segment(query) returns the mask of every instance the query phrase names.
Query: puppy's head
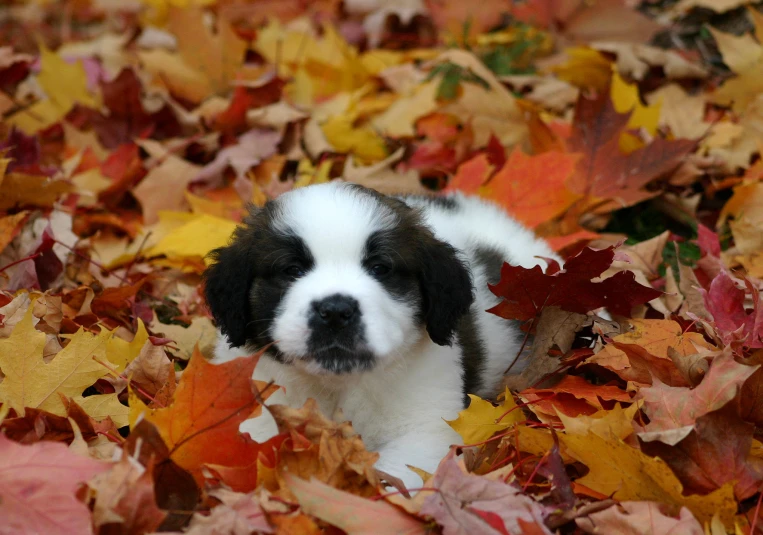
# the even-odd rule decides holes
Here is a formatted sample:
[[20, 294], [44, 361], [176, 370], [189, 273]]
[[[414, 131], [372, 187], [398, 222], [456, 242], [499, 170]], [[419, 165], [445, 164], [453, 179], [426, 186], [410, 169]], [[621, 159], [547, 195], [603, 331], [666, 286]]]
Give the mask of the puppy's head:
[[273, 343], [269, 354], [284, 363], [293, 363], [314, 374], [338, 374], [369, 370], [382, 361], [405, 357], [406, 350], [427, 334], [437, 345], [450, 345], [459, 319], [467, 312], [473, 299], [470, 275], [453, 247], [435, 238], [418, 213], [402, 202], [355, 185], [336, 182], [294, 190], [253, 211], [234, 235], [231, 244], [212, 253], [215, 262], [207, 271], [205, 284], [207, 300], [219, 327], [234, 347], [258, 348]]

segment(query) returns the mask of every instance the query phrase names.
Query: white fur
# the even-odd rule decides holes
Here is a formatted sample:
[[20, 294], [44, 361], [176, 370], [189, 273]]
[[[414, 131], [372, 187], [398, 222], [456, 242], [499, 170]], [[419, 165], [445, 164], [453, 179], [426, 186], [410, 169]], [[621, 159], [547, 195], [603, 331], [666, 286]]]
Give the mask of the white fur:
[[[265, 356], [255, 369], [255, 378], [283, 386], [269, 401], [299, 407], [309, 398], [314, 398], [323, 412], [331, 417], [341, 409], [345, 418], [351, 420], [369, 449], [382, 454], [377, 467], [402, 479], [410, 487], [420, 486], [421, 481], [405, 464], [432, 472], [452, 444], [459, 443], [459, 436], [443, 421], [454, 419], [463, 407], [461, 348], [456, 342], [450, 347], [433, 344], [423, 327], [414, 323], [415, 305], [393, 300], [379, 283], [360, 268], [359, 259], [368, 234], [396, 223], [396, 215], [363, 195], [349, 195], [339, 182], [289, 192], [279, 224], [296, 231], [308, 246], [315, 259], [315, 268], [294, 283], [279, 305], [271, 335], [291, 362], [285, 365]], [[517, 329], [507, 321], [484, 311], [500, 301], [488, 290], [486, 274], [472, 259], [478, 246], [490, 246], [502, 252], [509, 262], [527, 267], [544, 263], [536, 256], [557, 258], [547, 245], [493, 204], [456, 194], [457, 210], [451, 210], [414, 198], [405, 201], [422, 209], [425, 220], [438, 238], [456, 247], [471, 265], [476, 291], [472, 311], [476, 313], [478, 334], [487, 351], [486, 387], [475, 393], [485, 397], [495, 395], [503, 373], [518, 353], [521, 337]], [[306, 353], [307, 313], [311, 301], [340, 291], [356, 298], [360, 303], [368, 347], [380, 358], [372, 371], [341, 375], [326, 374], [298, 358]], [[271, 416], [265, 411], [261, 417], [242, 423], [241, 430], [263, 441], [277, 432]], [[225, 361], [243, 355], [247, 350], [231, 348], [223, 336], [217, 344], [216, 361]]]

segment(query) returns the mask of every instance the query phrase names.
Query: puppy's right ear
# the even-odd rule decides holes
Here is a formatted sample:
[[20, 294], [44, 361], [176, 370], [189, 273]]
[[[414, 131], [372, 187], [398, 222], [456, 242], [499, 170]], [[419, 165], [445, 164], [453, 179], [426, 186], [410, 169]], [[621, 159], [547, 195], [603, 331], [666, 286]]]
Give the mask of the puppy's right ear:
[[229, 245], [212, 251], [209, 256], [215, 261], [204, 273], [206, 301], [222, 333], [227, 336], [231, 347], [241, 347], [247, 342], [247, 326], [251, 318], [249, 295], [254, 280], [255, 270], [254, 259], [249, 241], [239, 231], [234, 234], [233, 242]]

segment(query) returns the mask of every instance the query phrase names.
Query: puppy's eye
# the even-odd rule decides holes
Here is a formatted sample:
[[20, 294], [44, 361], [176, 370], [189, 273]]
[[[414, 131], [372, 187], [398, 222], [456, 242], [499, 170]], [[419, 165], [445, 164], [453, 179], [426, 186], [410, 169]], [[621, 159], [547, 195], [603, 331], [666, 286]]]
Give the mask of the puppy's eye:
[[291, 265], [284, 269], [283, 273], [289, 277], [298, 278], [304, 275], [306, 271], [302, 266], [298, 265]]
[[370, 269], [371, 274], [376, 277], [382, 277], [390, 273], [391, 267], [385, 264], [373, 264]]

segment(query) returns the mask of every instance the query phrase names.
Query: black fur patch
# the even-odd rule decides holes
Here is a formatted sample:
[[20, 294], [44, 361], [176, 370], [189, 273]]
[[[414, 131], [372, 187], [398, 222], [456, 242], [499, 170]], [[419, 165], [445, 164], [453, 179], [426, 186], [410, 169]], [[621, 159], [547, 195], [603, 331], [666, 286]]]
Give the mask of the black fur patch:
[[486, 276], [488, 283], [493, 284], [497, 284], [500, 279], [500, 273], [504, 262], [509, 260], [504, 258], [504, 255], [497, 250], [493, 248], [485, 246], [479, 246], [474, 251], [475, 263], [482, 267]]
[[459, 205], [455, 198], [438, 195], [408, 195], [403, 198], [421, 200], [433, 206], [449, 211], [456, 211], [459, 207]]
[[474, 315], [471, 311], [461, 319], [457, 332], [457, 341], [462, 350], [461, 361], [463, 372], [463, 389], [464, 407], [468, 407], [469, 401], [468, 394], [478, 394], [484, 385], [484, 369], [487, 356], [485, 348], [479, 334]]

